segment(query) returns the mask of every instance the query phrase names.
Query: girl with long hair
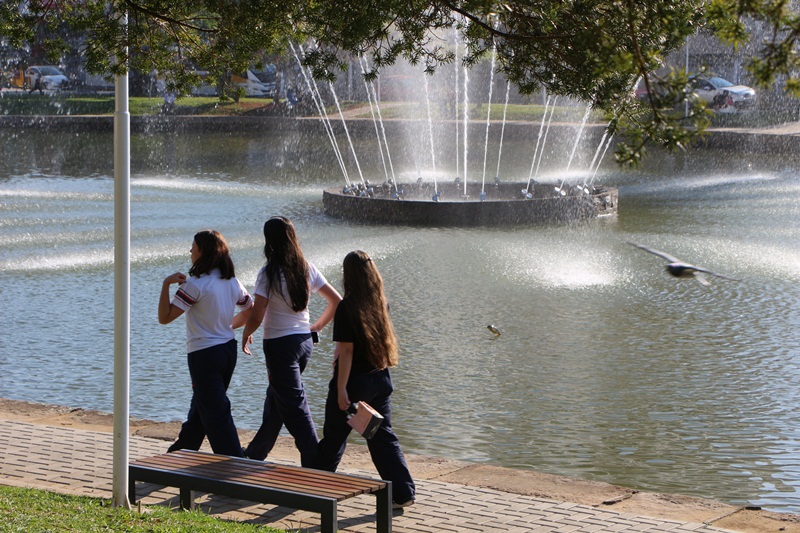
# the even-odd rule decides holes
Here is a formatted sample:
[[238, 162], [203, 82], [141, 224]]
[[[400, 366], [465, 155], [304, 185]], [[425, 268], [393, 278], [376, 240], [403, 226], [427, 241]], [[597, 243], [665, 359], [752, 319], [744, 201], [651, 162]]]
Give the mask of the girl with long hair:
[[[294, 225], [286, 217], [273, 217], [266, 221], [263, 231], [265, 240], [264, 251], [266, 263], [257, 276], [254, 307], [243, 332], [242, 350], [249, 355], [253, 332], [263, 323], [263, 347], [267, 369], [268, 381], [261, 426], [245, 451], [247, 457], [264, 460], [273, 448], [283, 424], [294, 438], [296, 447], [300, 452], [302, 466], [311, 466], [316, 452], [318, 439], [315, 426], [310, 412], [301, 375], [311, 357], [313, 348], [312, 334], [321, 331], [332, 319], [341, 297], [312, 263], [307, 262], [300, 247]], [[310, 296], [315, 291], [327, 300], [327, 306], [318, 319], [311, 325], [308, 307]]]
[[[243, 452], [231, 412], [231, 405], [226, 393], [236, 365], [238, 352], [234, 329], [242, 326], [248, 318], [253, 302], [248, 292], [237, 279], [227, 243], [219, 232], [204, 229], [194, 236], [190, 252], [192, 264], [188, 276], [179, 272], [171, 275], [163, 280], [158, 309], [158, 322], [167, 325], [186, 312], [187, 357], [193, 392], [189, 412], [176, 441], [169, 447], [168, 452], [184, 449], [198, 450], [206, 435], [214, 453], [242, 457]], [[175, 283], [180, 285], [174, 297], [170, 302], [170, 286]], [[243, 311], [235, 315], [236, 307]]]
[[415, 503], [415, 486], [397, 437], [391, 426], [391, 394], [394, 388], [388, 368], [398, 363], [398, 346], [384, 293], [383, 280], [373, 260], [364, 251], [351, 251], [345, 258], [343, 264], [344, 299], [339, 303], [334, 317], [333, 338], [336, 344], [334, 370], [326, 402], [323, 438], [319, 444], [315, 468], [332, 471], [337, 469], [345, 450], [348, 436], [352, 428], [348, 424], [348, 410], [352, 404], [363, 401], [370, 405], [384, 417], [378, 432], [366, 441], [372, 460], [381, 478], [392, 482], [393, 504], [396, 509]]

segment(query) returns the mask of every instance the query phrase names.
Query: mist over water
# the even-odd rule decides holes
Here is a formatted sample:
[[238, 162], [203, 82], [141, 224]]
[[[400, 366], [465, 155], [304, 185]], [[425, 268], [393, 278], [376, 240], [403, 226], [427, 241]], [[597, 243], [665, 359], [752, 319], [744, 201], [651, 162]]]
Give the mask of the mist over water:
[[[164, 327], [155, 320], [161, 280], [174, 271], [187, 272], [192, 235], [201, 228], [216, 228], [229, 239], [239, 279], [251, 290], [263, 261], [261, 228], [266, 217], [282, 214], [295, 220], [305, 254], [337, 288], [341, 288], [341, 261], [347, 252], [362, 248], [374, 257], [383, 273], [402, 350], [400, 364], [394, 371], [394, 424], [407, 451], [606, 481], [643, 490], [688, 494], [800, 513], [800, 407], [797, 401], [800, 252], [797, 230], [800, 219], [800, 162], [791, 153], [781, 157], [737, 154], [690, 152], [685, 155], [653, 154], [638, 172], [623, 171], [606, 162], [594, 182], [620, 188], [619, 216], [574, 226], [464, 229], [366, 226], [324, 216], [321, 189], [345, 184], [321, 127], [318, 135], [136, 135], [132, 143], [131, 415], [156, 420], [183, 420], [190, 398], [183, 319]], [[113, 188], [110, 135], [0, 134], [0, 299], [0, 396], [108, 411], [113, 410]], [[253, 429], [259, 424], [266, 378], [258, 333], [253, 358], [241, 354], [230, 392], [237, 426]], [[321, 425], [333, 350], [330, 327], [325, 330], [305, 378], [315, 422]], [[630, 239], [743, 281], [712, 280], [711, 287], [667, 276], [662, 259], [625, 244]], [[506, 133], [502, 179], [527, 181], [538, 124], [526, 136]], [[413, 148], [396, 142], [392, 155], [397, 172], [413, 182], [418, 174]], [[538, 179], [557, 184], [564, 178], [548, 151]], [[436, 156], [438, 181], [454, 178], [444, 147]], [[384, 176], [378, 152], [361, 160], [365, 175]], [[577, 155], [569, 173], [579, 175], [597, 147]], [[469, 175], [476, 176], [485, 156], [473, 149]], [[320, 313], [324, 300], [314, 297], [311, 314]], [[485, 328], [492, 323], [503, 333], [497, 338]]]

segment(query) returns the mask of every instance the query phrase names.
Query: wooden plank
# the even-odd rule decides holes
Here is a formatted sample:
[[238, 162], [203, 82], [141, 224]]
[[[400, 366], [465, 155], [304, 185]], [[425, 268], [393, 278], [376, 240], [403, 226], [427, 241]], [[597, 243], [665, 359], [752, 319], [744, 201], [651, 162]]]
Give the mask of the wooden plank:
[[280, 472], [292, 472], [300, 476], [312, 478], [320, 480], [325, 479], [357, 486], [371, 486], [386, 482], [365, 477], [318, 470], [288, 465], [282, 465], [249, 459], [242, 459], [199, 452], [182, 450], [174, 453], [161, 455], [156, 457], [162, 458], [166, 456], [177, 456], [187, 460], [202, 462], [206, 464], [221, 463], [233, 464], [237, 468], [246, 468], [251, 467], [259, 471], [265, 466]]
[[[180, 472], [161, 471], [150, 469], [141, 470], [135, 466], [131, 466], [129, 473], [132, 480], [139, 480], [161, 485], [177, 487], [181, 490], [182, 501], [183, 507], [190, 507], [192, 503], [186, 504], [187, 491], [197, 491], [230, 496], [239, 499], [264, 503], [270, 503], [297, 509], [302, 509], [320, 513], [328, 509], [336, 503], [336, 499], [322, 496], [273, 488], [235, 482], [206, 477], [196, 476], [190, 473]], [[136, 499], [131, 494], [131, 500]]]
[[348, 486], [344, 484], [332, 484], [325, 481], [321, 482], [312, 478], [298, 476], [294, 473], [283, 473], [278, 469], [269, 469], [258, 472], [231, 472], [230, 469], [219, 467], [171, 466], [166, 468], [155, 463], [146, 466], [142, 465], [132, 465], [141, 468], [146, 468], [165, 471], [190, 473], [199, 476], [216, 478], [244, 483], [248, 483], [292, 490], [304, 490], [309, 492], [341, 499], [379, 490], [385, 483], [356, 487]]
[[[306, 482], [340, 488], [344, 490], [368, 490], [383, 484], [372, 480], [366, 480], [352, 477], [342, 474], [335, 474], [307, 469], [301, 470], [296, 467], [289, 467], [264, 463], [248, 464], [237, 460], [224, 463], [197, 465], [197, 468], [205, 468], [211, 471], [225, 470], [232, 477], [236, 475], [242, 476], [263, 475], [267, 474], [276, 479], [290, 479], [295, 482]], [[182, 466], [188, 466], [185, 462]]]
[[147, 465], [154, 468], [177, 470], [190, 470], [198, 475], [215, 476], [226, 479], [294, 489], [305, 486], [309, 491], [330, 496], [333, 495], [341, 499], [378, 490], [385, 486], [387, 482], [343, 474], [339, 474], [283, 465], [277, 465], [257, 461], [220, 456], [205, 457], [194, 452], [188, 455], [175, 452], [132, 462], [131, 465]]

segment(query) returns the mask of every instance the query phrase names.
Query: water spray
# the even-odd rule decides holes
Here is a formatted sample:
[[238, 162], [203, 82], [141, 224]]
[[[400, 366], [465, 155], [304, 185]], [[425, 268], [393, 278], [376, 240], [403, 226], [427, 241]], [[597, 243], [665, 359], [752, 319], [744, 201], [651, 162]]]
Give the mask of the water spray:
[[484, 152], [483, 171], [481, 185], [481, 192], [485, 192], [485, 184], [486, 170], [488, 151], [488, 142], [491, 113], [491, 105], [493, 90], [494, 73], [496, 57], [496, 44], [493, 48], [490, 70], [489, 91], [487, 105], [487, 114], [485, 134]]
[[430, 106], [430, 102], [429, 89], [427, 75], [423, 72], [423, 77], [425, 93], [428, 123], [430, 147], [432, 170], [434, 177], [434, 191], [438, 190], [438, 186], [436, 182], [436, 167], [434, 143], [433, 124]]
[[389, 177], [384, 150], [383, 144], [381, 140], [375, 109], [378, 103], [376, 102], [373, 104], [372, 96], [370, 92], [369, 85], [366, 79], [366, 71], [362, 62], [364, 58], [362, 54], [359, 58], [359, 65], [364, 83], [365, 89], [370, 107], [371, 116], [372, 118], [378, 143], [379, 151], [384, 170], [385, 179], [388, 181]]
[[[379, 102], [373, 81], [369, 85], [368, 95], [371, 90], [372, 100], [374, 100], [381, 130], [381, 134], [386, 151], [386, 156], [392, 180], [395, 181], [395, 175], [387, 138]], [[369, 66], [366, 57], [362, 58], [365, 66], [368, 70]]]
[[507, 80], [503, 114], [502, 121], [499, 145], [498, 154], [496, 173], [495, 179], [495, 183], [499, 182], [500, 166], [501, 161], [502, 157], [502, 153], [504, 134], [506, 123], [507, 111], [509, 99], [510, 89], [510, 85], [511, 81]]
[[[587, 104], [586, 109], [579, 127], [573, 147], [569, 157], [565, 171], [566, 173], [570, 170], [572, 162], [578, 147], [591, 111], [591, 104]], [[560, 186], [555, 188], [556, 192], [563, 196], [565, 195], [564, 186], [565, 178], [561, 180]]]
[[[332, 145], [334, 152], [343, 174], [347, 185], [346, 190], [352, 186], [349, 176], [328, 116], [324, 106], [322, 102], [320, 94], [313, 77], [309, 77], [303, 64], [292, 42], [288, 43], [295, 57], [308, 89], [317, 110], [323, 123], [324, 128]], [[298, 46], [302, 55], [304, 54], [302, 46]]]

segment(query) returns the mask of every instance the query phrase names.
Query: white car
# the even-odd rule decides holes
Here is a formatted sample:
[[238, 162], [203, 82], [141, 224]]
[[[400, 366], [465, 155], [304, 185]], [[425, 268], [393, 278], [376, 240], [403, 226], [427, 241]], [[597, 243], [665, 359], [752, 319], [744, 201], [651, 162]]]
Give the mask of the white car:
[[56, 67], [52, 66], [31, 66], [26, 70], [25, 77], [27, 87], [31, 90], [57, 90], [65, 87], [68, 81], [67, 77]]
[[274, 84], [272, 88], [267, 84], [261, 82], [255, 74], [252, 71], [248, 70], [241, 75], [236, 75], [232, 76], [232, 81], [244, 90], [245, 97], [271, 97], [274, 93]]
[[690, 86], [693, 92], [697, 97], [706, 102], [709, 107], [716, 110], [732, 109], [736, 111], [746, 110], [754, 107], [756, 100], [756, 94], [753, 88], [743, 85], [736, 85], [720, 77], [699, 77], [695, 76], [690, 79]]

